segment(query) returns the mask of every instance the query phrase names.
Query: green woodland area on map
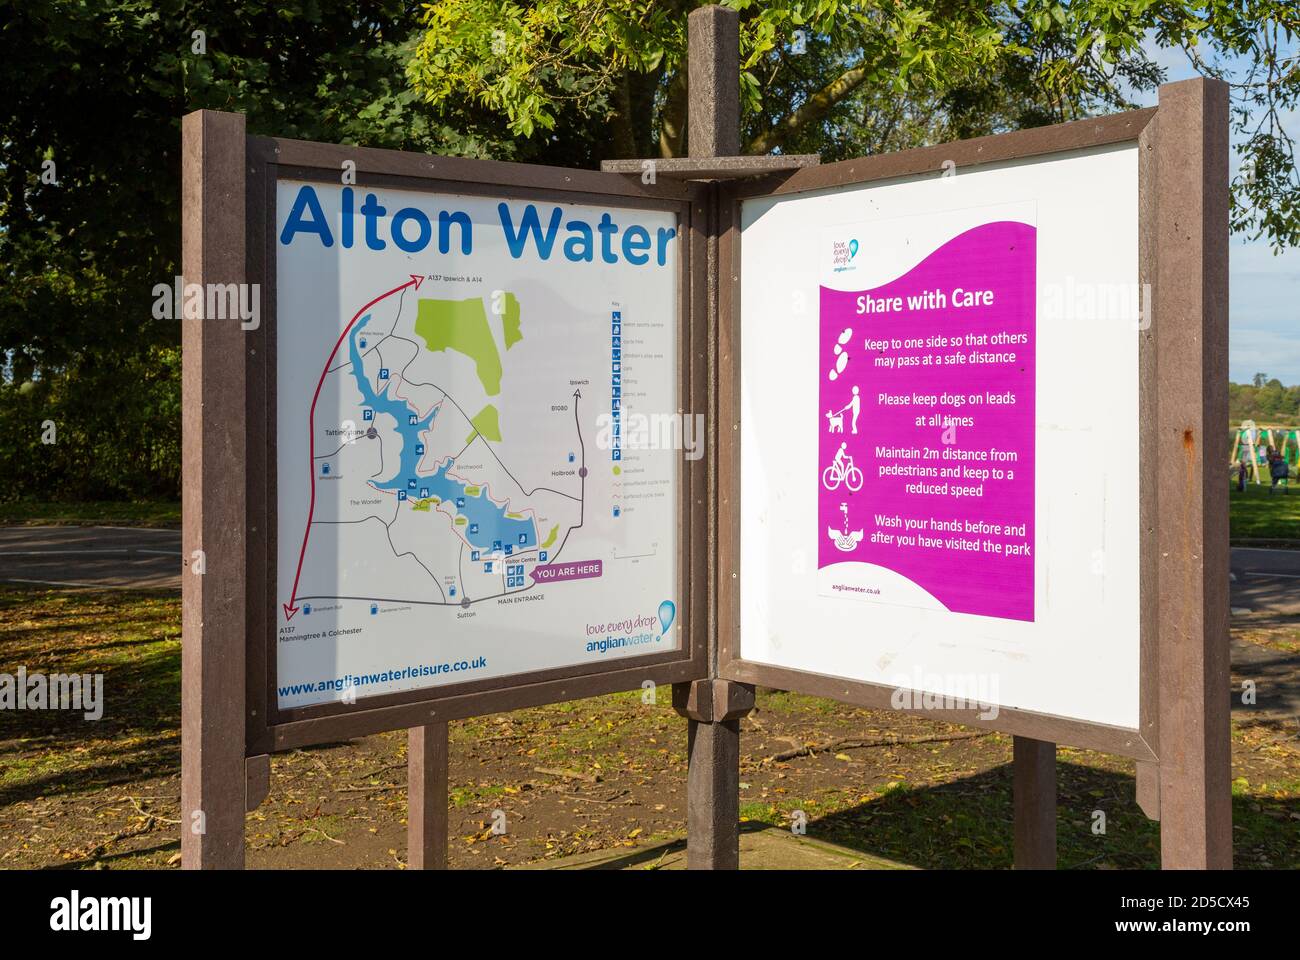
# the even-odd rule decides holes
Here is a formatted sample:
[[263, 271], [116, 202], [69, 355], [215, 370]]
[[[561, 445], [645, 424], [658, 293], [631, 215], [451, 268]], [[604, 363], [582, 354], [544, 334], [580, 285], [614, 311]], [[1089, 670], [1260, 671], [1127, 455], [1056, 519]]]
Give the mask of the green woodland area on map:
[[[481, 296], [458, 300], [422, 298], [418, 300], [414, 330], [425, 342], [430, 351], [440, 352], [450, 349], [461, 353], [474, 362], [477, 374], [486, 394], [490, 396], [497, 396], [501, 390], [502, 363]], [[519, 303], [513, 294], [506, 294], [503, 319], [505, 344], [508, 349], [522, 339]], [[496, 433], [496, 409], [488, 405], [474, 420], [476, 428], [491, 440], [490, 432], [479, 425], [479, 418]]]
[[521, 312], [518, 300], [513, 293], [505, 292], [504, 297], [503, 330], [505, 347], [508, 351], [514, 344], [522, 340], [521, 323]]
[[487, 404], [470, 420], [474, 430], [466, 437], [466, 444], [470, 443], [477, 436], [481, 436], [490, 441], [498, 442], [502, 440], [499, 425], [499, 415], [496, 407], [491, 404]]

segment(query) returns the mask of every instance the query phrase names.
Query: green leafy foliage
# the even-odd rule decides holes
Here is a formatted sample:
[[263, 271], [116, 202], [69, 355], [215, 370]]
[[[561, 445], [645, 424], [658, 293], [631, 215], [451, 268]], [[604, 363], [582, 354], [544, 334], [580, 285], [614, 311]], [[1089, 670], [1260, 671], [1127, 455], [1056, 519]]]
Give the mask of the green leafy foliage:
[[1261, 373], [1256, 375], [1250, 384], [1229, 383], [1229, 420], [1235, 426], [1246, 420], [1255, 420], [1259, 426], [1300, 426], [1300, 385], [1284, 386], [1280, 380]]
[[[1300, 7], [1291, 0], [951, 0], [723, 0], [740, 14], [745, 152], [819, 152], [828, 160], [1056, 122], [1132, 106], [1132, 97], [1161, 83], [1165, 72], [1147, 53], [1156, 46], [1183, 51], [1203, 74], [1223, 77], [1232, 83], [1234, 128], [1244, 164], [1234, 186], [1233, 227], [1282, 247], [1300, 242], [1300, 194], [1293, 145], [1282, 121], [1300, 99], [1300, 59], [1294, 55]], [[698, 3], [681, 0], [444, 0], [424, 6], [425, 31], [408, 70], [413, 84], [429, 104], [444, 105], [468, 99], [505, 119], [513, 135], [553, 143], [556, 131], [601, 125], [594, 138], [602, 157], [677, 156], [685, 154], [685, 18]]]
[[[245, 112], [250, 132], [430, 152], [590, 167], [607, 157], [678, 156], [686, 153], [686, 19], [696, 0], [280, 0], [0, 0], [0, 331], [0, 462], [7, 468], [0, 498], [74, 496], [96, 499], [178, 495], [178, 322], [152, 318], [153, 288], [179, 272], [180, 117], [197, 107]], [[1233, 116], [1244, 164], [1234, 186], [1234, 227], [1284, 246], [1300, 242], [1300, 196], [1293, 145], [1282, 123], [1300, 98], [1300, 62], [1293, 54], [1300, 10], [1293, 0], [943, 0], [727, 0], [741, 19], [744, 151], [816, 152], [830, 160], [1056, 122], [1129, 106], [1130, 97], [1159, 83], [1164, 74], [1148, 55], [1152, 43], [1185, 50], [1203, 72], [1233, 80]], [[42, 444], [42, 422], [57, 424], [58, 443]]]
[[[472, 156], [510, 153], [500, 122], [465, 110], [428, 108], [408, 86], [404, 71], [416, 41], [418, 4], [391, 0], [280, 2], [181, 2], [177, 0], [0, 0], [0, 80], [6, 93], [0, 101], [0, 458], [5, 468], [0, 498], [179, 496], [179, 321], [153, 319], [153, 288], [179, 273], [180, 118], [191, 109], [210, 108], [246, 112], [249, 132]], [[57, 443], [41, 444], [42, 421], [57, 423]]]

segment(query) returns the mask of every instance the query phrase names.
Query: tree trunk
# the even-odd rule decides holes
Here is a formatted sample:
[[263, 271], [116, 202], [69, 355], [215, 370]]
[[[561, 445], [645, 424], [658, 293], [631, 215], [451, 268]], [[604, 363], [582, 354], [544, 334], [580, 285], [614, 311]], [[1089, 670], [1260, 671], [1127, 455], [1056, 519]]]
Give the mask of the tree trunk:
[[783, 145], [790, 136], [804, 127], [825, 117], [833, 107], [859, 87], [866, 79], [867, 71], [865, 67], [857, 67], [845, 72], [833, 82], [808, 98], [801, 106], [751, 142], [747, 151], [752, 154], [765, 154]]
[[634, 74], [630, 79], [630, 97], [632, 128], [634, 132], [636, 156], [642, 158], [650, 157], [655, 153], [654, 126], [656, 94], [662, 78], [662, 70], [657, 69], [650, 72]]
[[631, 80], [629, 76], [625, 71], [616, 82], [614, 93], [616, 108], [612, 117], [613, 159], [628, 159], [637, 157], [637, 149], [632, 101]]
[[687, 70], [683, 64], [670, 81], [660, 119], [658, 153], [661, 158], [669, 158], [683, 156], [685, 152], [686, 115], [688, 100]]

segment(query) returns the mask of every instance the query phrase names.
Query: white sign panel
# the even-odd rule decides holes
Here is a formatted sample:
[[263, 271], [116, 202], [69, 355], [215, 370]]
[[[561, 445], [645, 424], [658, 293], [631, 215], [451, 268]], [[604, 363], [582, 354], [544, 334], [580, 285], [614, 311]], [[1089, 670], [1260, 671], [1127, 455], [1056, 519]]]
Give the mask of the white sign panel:
[[656, 443], [643, 424], [678, 410], [679, 236], [674, 213], [282, 181], [277, 196], [276, 370], [279, 636], [277, 659], [277, 703], [289, 708], [677, 650], [679, 451]]
[[1139, 483], [1160, 467], [1140, 458], [1138, 334], [1144, 313], [1138, 277], [1138, 156], [1133, 144], [743, 203], [741, 241], [741, 654], [746, 661], [890, 686], [902, 708], [937, 703], [994, 711], [1009, 707], [1130, 728], [1137, 728], [1139, 696]]

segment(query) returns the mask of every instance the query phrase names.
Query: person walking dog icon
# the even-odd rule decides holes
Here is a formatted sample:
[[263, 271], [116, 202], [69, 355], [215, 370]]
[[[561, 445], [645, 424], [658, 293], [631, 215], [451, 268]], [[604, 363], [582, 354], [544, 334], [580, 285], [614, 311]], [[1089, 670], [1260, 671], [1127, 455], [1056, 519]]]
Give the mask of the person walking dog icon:
[[855, 385], [852, 389], [852, 396], [849, 402], [837, 411], [827, 411], [825, 415], [828, 421], [828, 433], [844, 433], [844, 414], [847, 412], [851, 414], [851, 434], [858, 434], [857, 424], [861, 403], [859, 392], [859, 387]]
[[852, 397], [848, 404], [840, 411], [841, 415], [847, 411], [851, 412], [851, 433], [855, 435], [858, 433], [857, 423], [860, 410], [861, 401], [859, 394], [859, 387], [855, 385], [852, 389]]

